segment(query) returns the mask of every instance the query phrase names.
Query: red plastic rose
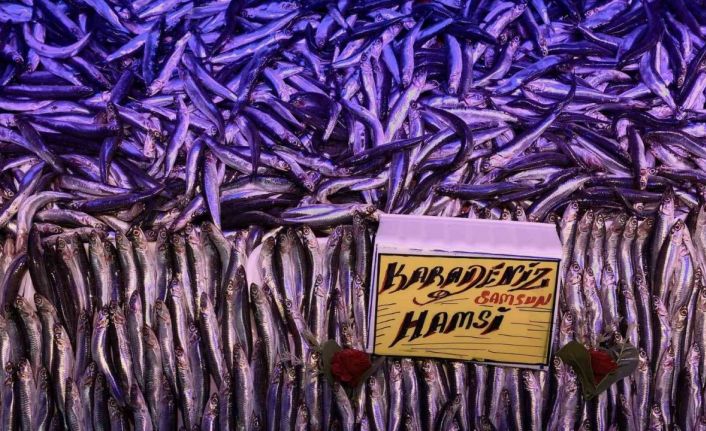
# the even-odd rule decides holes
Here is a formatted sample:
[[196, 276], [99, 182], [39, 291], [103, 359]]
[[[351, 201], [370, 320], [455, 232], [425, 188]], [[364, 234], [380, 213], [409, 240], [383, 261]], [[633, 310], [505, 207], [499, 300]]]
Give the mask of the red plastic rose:
[[335, 353], [332, 358], [331, 365], [331, 371], [333, 376], [338, 380], [350, 386], [356, 386], [362, 376], [372, 365], [369, 356], [364, 352], [353, 349], [344, 349]]
[[590, 349], [589, 351], [591, 362], [591, 367], [593, 372], [594, 382], [597, 384], [608, 374], [616, 370], [618, 366], [610, 354], [602, 350], [596, 349]]

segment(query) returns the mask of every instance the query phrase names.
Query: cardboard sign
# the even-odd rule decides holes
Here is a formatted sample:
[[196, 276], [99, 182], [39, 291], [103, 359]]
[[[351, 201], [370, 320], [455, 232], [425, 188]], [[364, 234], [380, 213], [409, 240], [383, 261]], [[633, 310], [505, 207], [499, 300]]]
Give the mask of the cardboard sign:
[[[369, 352], [380, 355], [445, 358], [543, 369], [549, 364], [556, 305], [560, 249], [554, 226], [526, 223], [510, 228], [515, 223], [472, 220], [417, 217], [401, 221], [400, 216], [382, 216], [375, 247], [371, 288]], [[402, 230], [400, 223], [410, 226], [419, 223], [419, 232], [426, 231], [435, 224], [443, 223], [435, 238], [421, 242], [397, 237]], [[515, 246], [512, 254], [506, 254], [513, 235], [522, 235], [527, 247]], [[532, 242], [538, 234], [537, 227], [556, 242], [547, 243], [546, 238]], [[489, 234], [492, 230], [503, 227], [503, 233]], [[522, 255], [524, 250], [533, 250], [534, 256]], [[546, 248], [537, 247], [536, 242], [544, 242]], [[465, 250], [458, 250], [466, 237]], [[394, 223], [394, 228], [385, 228], [389, 223]], [[453, 248], [441, 249], [444, 244]]]

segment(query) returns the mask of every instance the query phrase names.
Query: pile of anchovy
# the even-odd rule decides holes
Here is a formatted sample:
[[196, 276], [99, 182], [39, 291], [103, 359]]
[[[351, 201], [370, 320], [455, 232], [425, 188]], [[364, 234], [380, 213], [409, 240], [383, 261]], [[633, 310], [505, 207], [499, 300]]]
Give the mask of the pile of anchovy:
[[[0, 430], [62, 429], [345, 430], [570, 430], [706, 430], [706, 281], [706, 209], [703, 205], [706, 180], [706, 9], [702, 1], [670, 0], [210, 1], [174, 0], [12, 0], [0, 4]], [[575, 339], [592, 348], [627, 341], [639, 348], [638, 369], [593, 400], [584, 400], [575, 371], [556, 357], [546, 372], [442, 361], [391, 358], [353, 392], [322, 377], [318, 345], [329, 338], [361, 350], [366, 336], [370, 255], [377, 212], [557, 223], [564, 250], [560, 314], [553, 342], [555, 349]], [[248, 280], [246, 269], [256, 246], [261, 280]]]

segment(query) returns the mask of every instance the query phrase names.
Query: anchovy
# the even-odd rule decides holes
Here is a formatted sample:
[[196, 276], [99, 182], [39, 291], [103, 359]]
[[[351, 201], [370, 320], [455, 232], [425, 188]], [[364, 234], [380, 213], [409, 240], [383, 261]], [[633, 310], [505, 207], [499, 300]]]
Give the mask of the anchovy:
[[[196, 406], [204, 406], [209, 395], [208, 391], [210, 386], [209, 370], [206, 355], [201, 337], [199, 334], [198, 327], [192, 322], [189, 326], [189, 348], [187, 352], [193, 380], [193, 384], [194, 402]], [[195, 421], [198, 422], [202, 412], [199, 408], [194, 410], [196, 417]]]
[[67, 336], [62, 326], [58, 323], [53, 326], [54, 353], [51, 371], [51, 375], [56, 382], [54, 385], [54, 398], [57, 410], [63, 415], [67, 415], [65, 411], [67, 390], [67, 380], [72, 379], [73, 371], [74, 354]]
[[66, 392], [65, 396], [66, 400], [65, 413], [65, 422], [69, 430], [76, 431], [81, 429], [84, 424], [84, 407], [81, 402], [77, 386], [72, 377], [68, 377], [66, 384]]
[[703, 406], [703, 395], [701, 390], [702, 384], [699, 372], [699, 364], [702, 359], [702, 353], [699, 349], [698, 345], [692, 344], [689, 348], [687, 353], [684, 367], [678, 376], [678, 397], [676, 397], [676, 413], [675, 417], [680, 427], [687, 429], [691, 428], [696, 430], [700, 417], [700, 413]]
[[93, 400], [92, 409], [92, 421], [94, 429], [98, 430], [105, 429], [109, 429], [111, 425], [108, 406], [108, 396], [107, 389], [105, 386], [105, 379], [101, 373], [98, 373], [95, 380], [92, 393]]
[[176, 347], [174, 352], [175, 360], [175, 371], [180, 402], [180, 408], [184, 425], [189, 429], [197, 424], [197, 415], [196, 411], [201, 409], [201, 406], [196, 404], [193, 388], [193, 379], [188, 359], [183, 349]]
[[40, 430], [44, 431], [49, 429], [53, 406], [49, 377], [49, 373], [48, 369], [44, 367], [40, 369], [36, 383], [37, 392], [36, 399], [36, 403], [34, 407], [31, 425], [31, 429]]
[[168, 385], [166, 381], [162, 376], [162, 353], [160, 349], [160, 345], [154, 332], [149, 326], [142, 326], [140, 333], [144, 347], [144, 364], [142, 382], [143, 380], [143, 391], [150, 414], [152, 420], [153, 428], [161, 429], [159, 425], [161, 413], [159, 407], [162, 400], [162, 396], [163, 382]]
[[145, 348], [142, 335], [143, 319], [141, 305], [141, 301], [138, 292], [134, 291], [127, 302], [126, 327], [132, 358], [132, 364], [135, 368], [134, 374], [140, 387], [144, 392], [145, 385], [144, 381], [145, 367]]
[[210, 302], [206, 293], [202, 291], [200, 299], [200, 311], [199, 326], [204, 337], [206, 354], [211, 375], [215, 380], [219, 389], [223, 383], [222, 377], [226, 369], [225, 367], [221, 342], [218, 332], [218, 327], [215, 314]]
[[[240, 345], [236, 344], [233, 355], [233, 389], [242, 396], [236, 398], [235, 405], [235, 419], [236, 429], [249, 430], [255, 428], [254, 418], [262, 415], [255, 411], [255, 400], [253, 394], [255, 385], [251, 369], [246, 354]], [[315, 403], [312, 407], [314, 409]]]
[[28, 303], [20, 296], [15, 301], [14, 306], [20, 319], [22, 332], [25, 339], [25, 348], [29, 355], [30, 365], [33, 371], [33, 377], [37, 373], [43, 362], [42, 355], [43, 351], [42, 340], [42, 333], [40, 321], [34, 311], [30, 308]]
[[173, 332], [171, 319], [166, 306], [160, 300], [155, 304], [156, 324], [156, 330], [155, 334], [159, 344], [161, 353], [162, 369], [165, 379], [170, 386], [173, 393], [178, 394], [177, 390], [176, 367], [174, 353], [172, 347], [174, 345], [173, 338]]
[[33, 412], [36, 407], [34, 403], [35, 399], [35, 381], [32, 369], [30, 363], [27, 359], [22, 359], [17, 366], [16, 375], [16, 388], [14, 396], [18, 405], [17, 413], [18, 412], [20, 428], [24, 430], [32, 429], [32, 424]]
[[401, 369], [403, 401], [403, 405], [402, 409], [405, 415], [409, 415], [409, 417], [412, 421], [413, 425], [416, 429], [421, 429], [422, 424], [421, 415], [421, 411], [419, 408], [420, 392], [419, 383], [416, 377], [416, 372], [413, 361], [409, 359], [403, 359], [401, 362]]
[[104, 375], [111, 394], [114, 398], [122, 403], [126, 401], [126, 397], [125, 388], [121, 384], [115, 374], [114, 367], [109, 356], [110, 354], [108, 343], [108, 328], [110, 321], [110, 313], [108, 308], [101, 308], [94, 318], [94, 326], [91, 345], [92, 356], [96, 362], [99, 370]]

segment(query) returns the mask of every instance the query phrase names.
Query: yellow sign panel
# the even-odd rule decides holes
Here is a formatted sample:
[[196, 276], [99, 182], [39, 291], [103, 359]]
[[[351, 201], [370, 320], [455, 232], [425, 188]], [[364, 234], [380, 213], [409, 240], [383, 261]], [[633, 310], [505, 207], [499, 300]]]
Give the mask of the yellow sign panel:
[[371, 303], [371, 326], [374, 330], [369, 350], [380, 355], [444, 358], [540, 367], [548, 365], [557, 287], [558, 260], [522, 258], [405, 254], [378, 252], [377, 257], [376, 297]]

